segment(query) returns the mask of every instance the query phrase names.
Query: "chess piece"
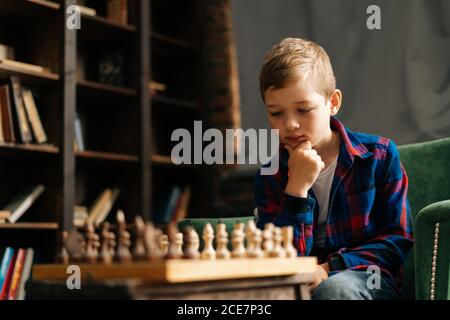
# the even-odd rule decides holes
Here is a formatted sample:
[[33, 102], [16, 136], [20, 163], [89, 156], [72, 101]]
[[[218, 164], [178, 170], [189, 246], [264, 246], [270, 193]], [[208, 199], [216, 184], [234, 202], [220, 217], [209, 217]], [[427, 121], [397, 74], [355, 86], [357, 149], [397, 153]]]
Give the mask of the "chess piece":
[[244, 244], [245, 238], [244, 228], [244, 224], [242, 223], [236, 223], [232, 232], [232, 245], [233, 249], [231, 253], [231, 254], [233, 258], [242, 258], [245, 256], [246, 252]]
[[293, 257], [297, 257], [297, 251], [293, 244], [293, 227], [291, 226], [286, 226], [282, 228], [283, 242], [283, 247], [286, 253], [286, 257], [291, 258]]
[[250, 220], [247, 225], [247, 231], [246, 229], [247, 237], [247, 254], [246, 252], [247, 257], [252, 258], [260, 258], [264, 256], [264, 254], [261, 248], [262, 238], [262, 231], [256, 227], [256, 226], [253, 220]]
[[82, 234], [75, 229], [73, 229], [68, 233], [67, 242], [67, 250], [69, 254], [69, 258], [72, 262], [76, 262], [77, 263], [82, 262], [85, 256], [86, 248], [86, 242]]
[[86, 253], [85, 257], [87, 263], [96, 263], [98, 258], [99, 253], [98, 250], [100, 246], [99, 235], [96, 234], [94, 226], [92, 222], [88, 222], [85, 226], [85, 233], [86, 249]]
[[179, 232], [177, 228], [173, 225], [169, 225], [168, 234], [169, 244], [168, 251], [166, 257], [168, 259], [181, 259], [183, 256], [182, 246], [183, 244], [183, 234]]
[[101, 262], [104, 264], [110, 264], [113, 262], [114, 254], [114, 249], [116, 245], [115, 236], [114, 232], [110, 232], [110, 225], [108, 222], [104, 222], [102, 228], [101, 235], [102, 241], [100, 253], [99, 257]]
[[216, 255], [217, 259], [229, 259], [231, 256], [231, 254], [227, 247], [229, 241], [228, 238], [228, 233], [226, 230], [226, 225], [222, 223], [218, 223], [216, 229], [216, 241], [217, 245], [216, 250]]
[[137, 260], [141, 260], [146, 258], [146, 252], [144, 240], [146, 227], [143, 219], [141, 216], [137, 215], [135, 218], [135, 242], [133, 250], [133, 257]]
[[187, 259], [198, 259], [200, 256], [199, 248], [200, 242], [199, 236], [198, 234], [192, 226], [188, 226], [185, 231], [185, 243], [184, 258]]
[[162, 231], [154, 227], [153, 223], [149, 222], [147, 222], [145, 226], [144, 241], [146, 252], [147, 259], [152, 260], [157, 259], [162, 257], [161, 251], [159, 247], [158, 242], [159, 237], [162, 233]]
[[210, 223], [207, 223], [204, 228], [203, 231], [203, 235], [204, 247], [201, 253], [201, 259], [206, 260], [214, 260], [216, 257], [216, 253], [213, 246], [214, 235], [214, 231]]
[[58, 263], [65, 264], [66, 266], [69, 262], [69, 253], [67, 249], [67, 245], [68, 237], [69, 235], [67, 231], [63, 231], [61, 235], [61, 250], [59, 254], [57, 259]]
[[158, 241], [159, 247], [161, 254], [162, 257], [166, 257], [167, 253], [168, 253], [169, 243], [169, 239], [167, 235], [162, 233], [159, 236]]
[[255, 248], [254, 244], [254, 236], [256, 228], [256, 226], [253, 220], [250, 220], [247, 224], [245, 228], [246, 240], [247, 241], [246, 254], [247, 257], [253, 257]]
[[131, 262], [131, 254], [129, 249], [131, 245], [131, 238], [130, 233], [126, 229], [125, 213], [121, 210], [118, 210], [116, 215], [117, 227], [117, 235], [118, 233], [117, 240], [118, 238], [117, 252], [115, 256], [119, 262]]
[[273, 234], [274, 236], [274, 246], [272, 250], [269, 255], [271, 256], [269, 257], [274, 257], [281, 258], [285, 257], [285, 251], [283, 247], [282, 246], [282, 242], [283, 238], [282, 237], [282, 233], [281, 228], [275, 226]]
[[268, 257], [270, 256], [270, 252], [272, 252], [274, 245], [273, 236], [274, 224], [272, 223], [269, 223], [265, 224], [264, 229], [262, 233], [263, 237], [263, 251], [265, 256]]

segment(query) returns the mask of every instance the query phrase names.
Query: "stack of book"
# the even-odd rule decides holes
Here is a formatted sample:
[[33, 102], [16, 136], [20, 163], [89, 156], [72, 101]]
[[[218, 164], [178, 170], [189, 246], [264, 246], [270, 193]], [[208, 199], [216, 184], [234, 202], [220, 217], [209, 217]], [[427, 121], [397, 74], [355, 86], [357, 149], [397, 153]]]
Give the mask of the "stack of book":
[[34, 249], [30, 248], [23, 248], [15, 249], [11, 247], [0, 247], [0, 300], [25, 300], [25, 285], [30, 276], [31, 271], [34, 258]]
[[18, 219], [22, 217], [23, 215], [39, 197], [43, 193], [45, 189], [44, 185], [40, 184], [40, 185], [25, 189], [14, 197], [0, 212], [0, 223], [15, 223]]
[[114, 205], [121, 192], [119, 188], [105, 188], [99, 195], [95, 200], [92, 205], [88, 208], [84, 206], [74, 206], [74, 225], [78, 227], [84, 226], [86, 222], [94, 223], [94, 225], [98, 225], [102, 223], [106, 220]]
[[160, 225], [164, 225], [177, 222], [185, 218], [187, 214], [191, 192], [191, 188], [188, 186], [182, 189], [181, 187], [176, 185], [166, 190], [161, 192], [155, 200], [155, 207], [153, 216], [153, 220], [156, 224]]
[[16, 76], [11, 76], [9, 84], [0, 85], [0, 143], [13, 143], [17, 142], [28, 143], [34, 142], [39, 143], [43, 143], [47, 142], [47, 136], [42, 124], [36, 104], [31, 90], [26, 89], [21, 86], [20, 79]]

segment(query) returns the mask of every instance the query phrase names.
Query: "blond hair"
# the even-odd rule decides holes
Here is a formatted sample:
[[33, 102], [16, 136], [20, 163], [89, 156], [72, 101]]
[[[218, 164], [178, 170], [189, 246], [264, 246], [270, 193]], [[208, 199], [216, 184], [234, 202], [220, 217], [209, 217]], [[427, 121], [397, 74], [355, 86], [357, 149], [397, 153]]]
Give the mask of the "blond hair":
[[311, 41], [298, 38], [285, 38], [278, 42], [266, 55], [261, 69], [259, 78], [260, 84], [260, 89], [263, 101], [265, 100], [264, 95], [265, 91], [269, 89], [278, 89], [282, 88], [288, 84], [301, 79], [309, 79], [317, 92], [325, 97], [325, 99], [329, 99], [333, 93], [336, 87], [336, 81], [329, 57], [324, 49], [319, 45]]

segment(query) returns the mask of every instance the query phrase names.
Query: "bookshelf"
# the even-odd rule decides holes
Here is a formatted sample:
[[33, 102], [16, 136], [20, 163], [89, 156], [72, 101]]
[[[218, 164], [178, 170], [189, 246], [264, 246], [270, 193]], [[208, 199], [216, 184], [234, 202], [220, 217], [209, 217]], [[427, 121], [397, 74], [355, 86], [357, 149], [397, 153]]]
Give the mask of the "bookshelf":
[[[90, 206], [105, 188], [118, 187], [121, 191], [108, 218], [112, 223], [118, 207], [124, 211], [128, 226], [132, 225], [134, 217], [139, 214], [150, 220], [154, 220], [155, 206], [161, 191], [175, 185], [192, 188], [188, 213], [190, 217], [208, 216], [208, 204], [205, 187], [209, 169], [199, 165], [174, 165], [170, 159], [170, 150], [175, 143], [170, 141], [170, 133], [177, 128], [185, 128], [193, 132], [193, 120], [203, 120], [204, 94], [202, 88], [202, 29], [198, 18], [202, 1], [128, 0], [128, 18], [125, 24], [107, 19], [107, 0], [84, 1], [83, 5], [96, 10], [96, 16], [81, 14], [81, 30], [70, 30], [65, 27], [65, 10], [69, 5], [80, 4], [75, 0], [15, 0], [0, 2], [0, 43], [13, 47], [15, 51], [15, 60], [46, 68], [46, 72], [35, 72], [0, 64], [0, 84], [7, 84], [11, 76], [18, 76], [22, 85], [37, 92], [36, 103], [48, 139], [47, 143], [0, 143], [0, 180], [8, 182], [0, 185], [0, 204], [4, 204], [23, 188], [42, 183], [46, 190], [15, 224], [0, 223], [0, 243], [13, 246], [30, 246], [36, 249], [41, 262], [53, 262], [57, 252], [61, 231], [73, 229], [74, 205]], [[74, 148], [77, 117], [82, 125], [84, 149]], [[166, 91], [156, 93], [148, 88], [151, 80], [167, 85]]]

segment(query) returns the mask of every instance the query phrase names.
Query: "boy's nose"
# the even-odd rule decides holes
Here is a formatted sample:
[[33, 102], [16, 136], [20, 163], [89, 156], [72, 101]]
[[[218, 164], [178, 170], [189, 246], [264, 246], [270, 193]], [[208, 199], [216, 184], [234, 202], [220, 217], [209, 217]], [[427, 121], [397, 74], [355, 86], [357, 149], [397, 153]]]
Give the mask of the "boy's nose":
[[300, 126], [299, 122], [295, 119], [290, 118], [292, 119], [286, 119], [285, 127], [287, 131], [292, 131], [296, 129], [300, 128]]

